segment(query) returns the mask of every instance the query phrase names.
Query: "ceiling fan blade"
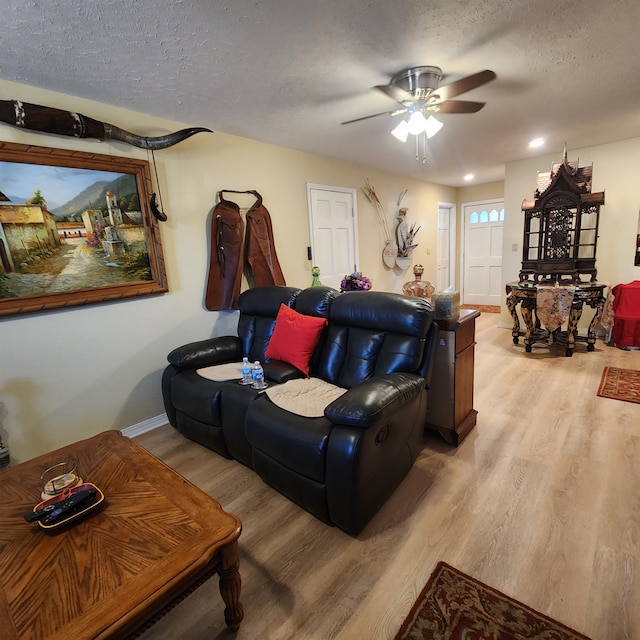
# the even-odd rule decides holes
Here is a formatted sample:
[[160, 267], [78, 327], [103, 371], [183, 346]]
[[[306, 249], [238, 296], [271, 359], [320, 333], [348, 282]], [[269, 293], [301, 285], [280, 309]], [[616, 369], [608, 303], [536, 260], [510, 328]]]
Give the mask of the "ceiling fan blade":
[[485, 70], [440, 87], [433, 92], [433, 96], [439, 96], [439, 100], [444, 101], [481, 86], [489, 82], [497, 77], [493, 71], [489, 70]]
[[406, 109], [398, 109], [398, 110], [382, 112], [362, 117], [347, 121], [341, 123], [342, 125], [349, 124], [365, 120], [383, 115], [397, 115], [406, 112]]
[[429, 106], [427, 110], [434, 111], [439, 114], [456, 114], [475, 113], [482, 109], [486, 103], [468, 101], [448, 100], [443, 102], [434, 104]]
[[388, 84], [386, 85], [376, 85], [375, 88], [379, 90], [389, 97], [398, 102], [403, 104], [403, 101], [409, 101], [413, 102], [414, 98], [413, 98], [412, 94], [399, 87], [392, 84]]

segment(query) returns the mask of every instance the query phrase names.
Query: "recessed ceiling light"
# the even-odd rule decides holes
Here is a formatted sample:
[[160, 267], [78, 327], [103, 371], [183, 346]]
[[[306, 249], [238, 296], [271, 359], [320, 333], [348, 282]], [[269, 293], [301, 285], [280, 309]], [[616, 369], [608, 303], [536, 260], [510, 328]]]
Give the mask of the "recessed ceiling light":
[[543, 138], [534, 138], [536, 139], [531, 140], [529, 144], [530, 149], [531, 148], [535, 148], [543, 146], [545, 143], [545, 139]]
[[474, 179], [475, 177], [476, 176], [472, 173], [469, 173], [464, 176], [464, 180], [466, 181], [470, 181]]

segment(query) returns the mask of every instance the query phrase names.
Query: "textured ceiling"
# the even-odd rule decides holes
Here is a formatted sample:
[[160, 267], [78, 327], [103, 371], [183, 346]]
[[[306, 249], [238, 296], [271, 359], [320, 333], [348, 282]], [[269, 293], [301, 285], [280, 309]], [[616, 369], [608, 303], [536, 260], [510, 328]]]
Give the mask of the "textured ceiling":
[[[224, 132], [453, 186], [464, 184], [461, 176], [472, 170], [480, 183], [504, 178], [504, 163], [536, 154], [561, 153], [564, 142], [575, 148], [640, 136], [640, 63], [638, 31], [640, 4], [637, 0], [554, 0], [227, 0], [2, 0], [0, 6], [1, 78], [122, 107]], [[483, 111], [468, 115], [443, 115], [444, 129], [429, 141], [426, 165], [415, 161], [415, 145], [396, 142], [388, 133], [401, 117], [382, 116], [342, 127], [340, 122], [395, 108], [396, 103], [372, 87], [386, 83], [400, 69], [418, 65], [436, 65], [444, 70], [443, 84], [486, 68], [497, 72], [496, 80], [459, 98], [487, 102]], [[548, 138], [547, 146], [534, 152], [527, 148], [528, 141], [537, 135]], [[112, 122], [126, 129], [127, 122]]]

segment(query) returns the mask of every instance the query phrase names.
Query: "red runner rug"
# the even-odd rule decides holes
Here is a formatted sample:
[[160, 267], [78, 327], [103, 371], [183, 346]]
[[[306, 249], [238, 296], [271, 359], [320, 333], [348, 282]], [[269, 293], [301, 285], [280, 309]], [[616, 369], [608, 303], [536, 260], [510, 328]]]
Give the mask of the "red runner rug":
[[394, 640], [523, 640], [529, 638], [547, 638], [555, 640], [589, 640], [589, 638], [486, 585], [468, 576], [443, 562], [439, 562]]
[[640, 403], [640, 371], [636, 370], [611, 367], [605, 367], [602, 376], [598, 390], [597, 395], [602, 397], [620, 400], [628, 402]]

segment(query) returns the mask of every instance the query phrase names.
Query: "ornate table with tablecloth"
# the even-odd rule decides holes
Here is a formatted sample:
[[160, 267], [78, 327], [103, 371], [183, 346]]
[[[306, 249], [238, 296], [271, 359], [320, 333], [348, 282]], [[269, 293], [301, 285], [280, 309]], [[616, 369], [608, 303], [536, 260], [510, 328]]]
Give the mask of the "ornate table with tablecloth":
[[[532, 281], [517, 281], [506, 284], [506, 305], [514, 321], [512, 332], [514, 344], [518, 344], [520, 336], [524, 336], [525, 352], [531, 352], [534, 343], [541, 342], [548, 344], [559, 343], [565, 346], [565, 355], [571, 357], [577, 342], [587, 342], [587, 351], [593, 351], [596, 339], [595, 329], [601, 319], [605, 301], [605, 290], [609, 287], [607, 283], [590, 282], [539, 284]], [[578, 335], [578, 327], [584, 305], [594, 309], [594, 314], [588, 326], [586, 337]], [[526, 330], [521, 330], [517, 309], [518, 304]]]

